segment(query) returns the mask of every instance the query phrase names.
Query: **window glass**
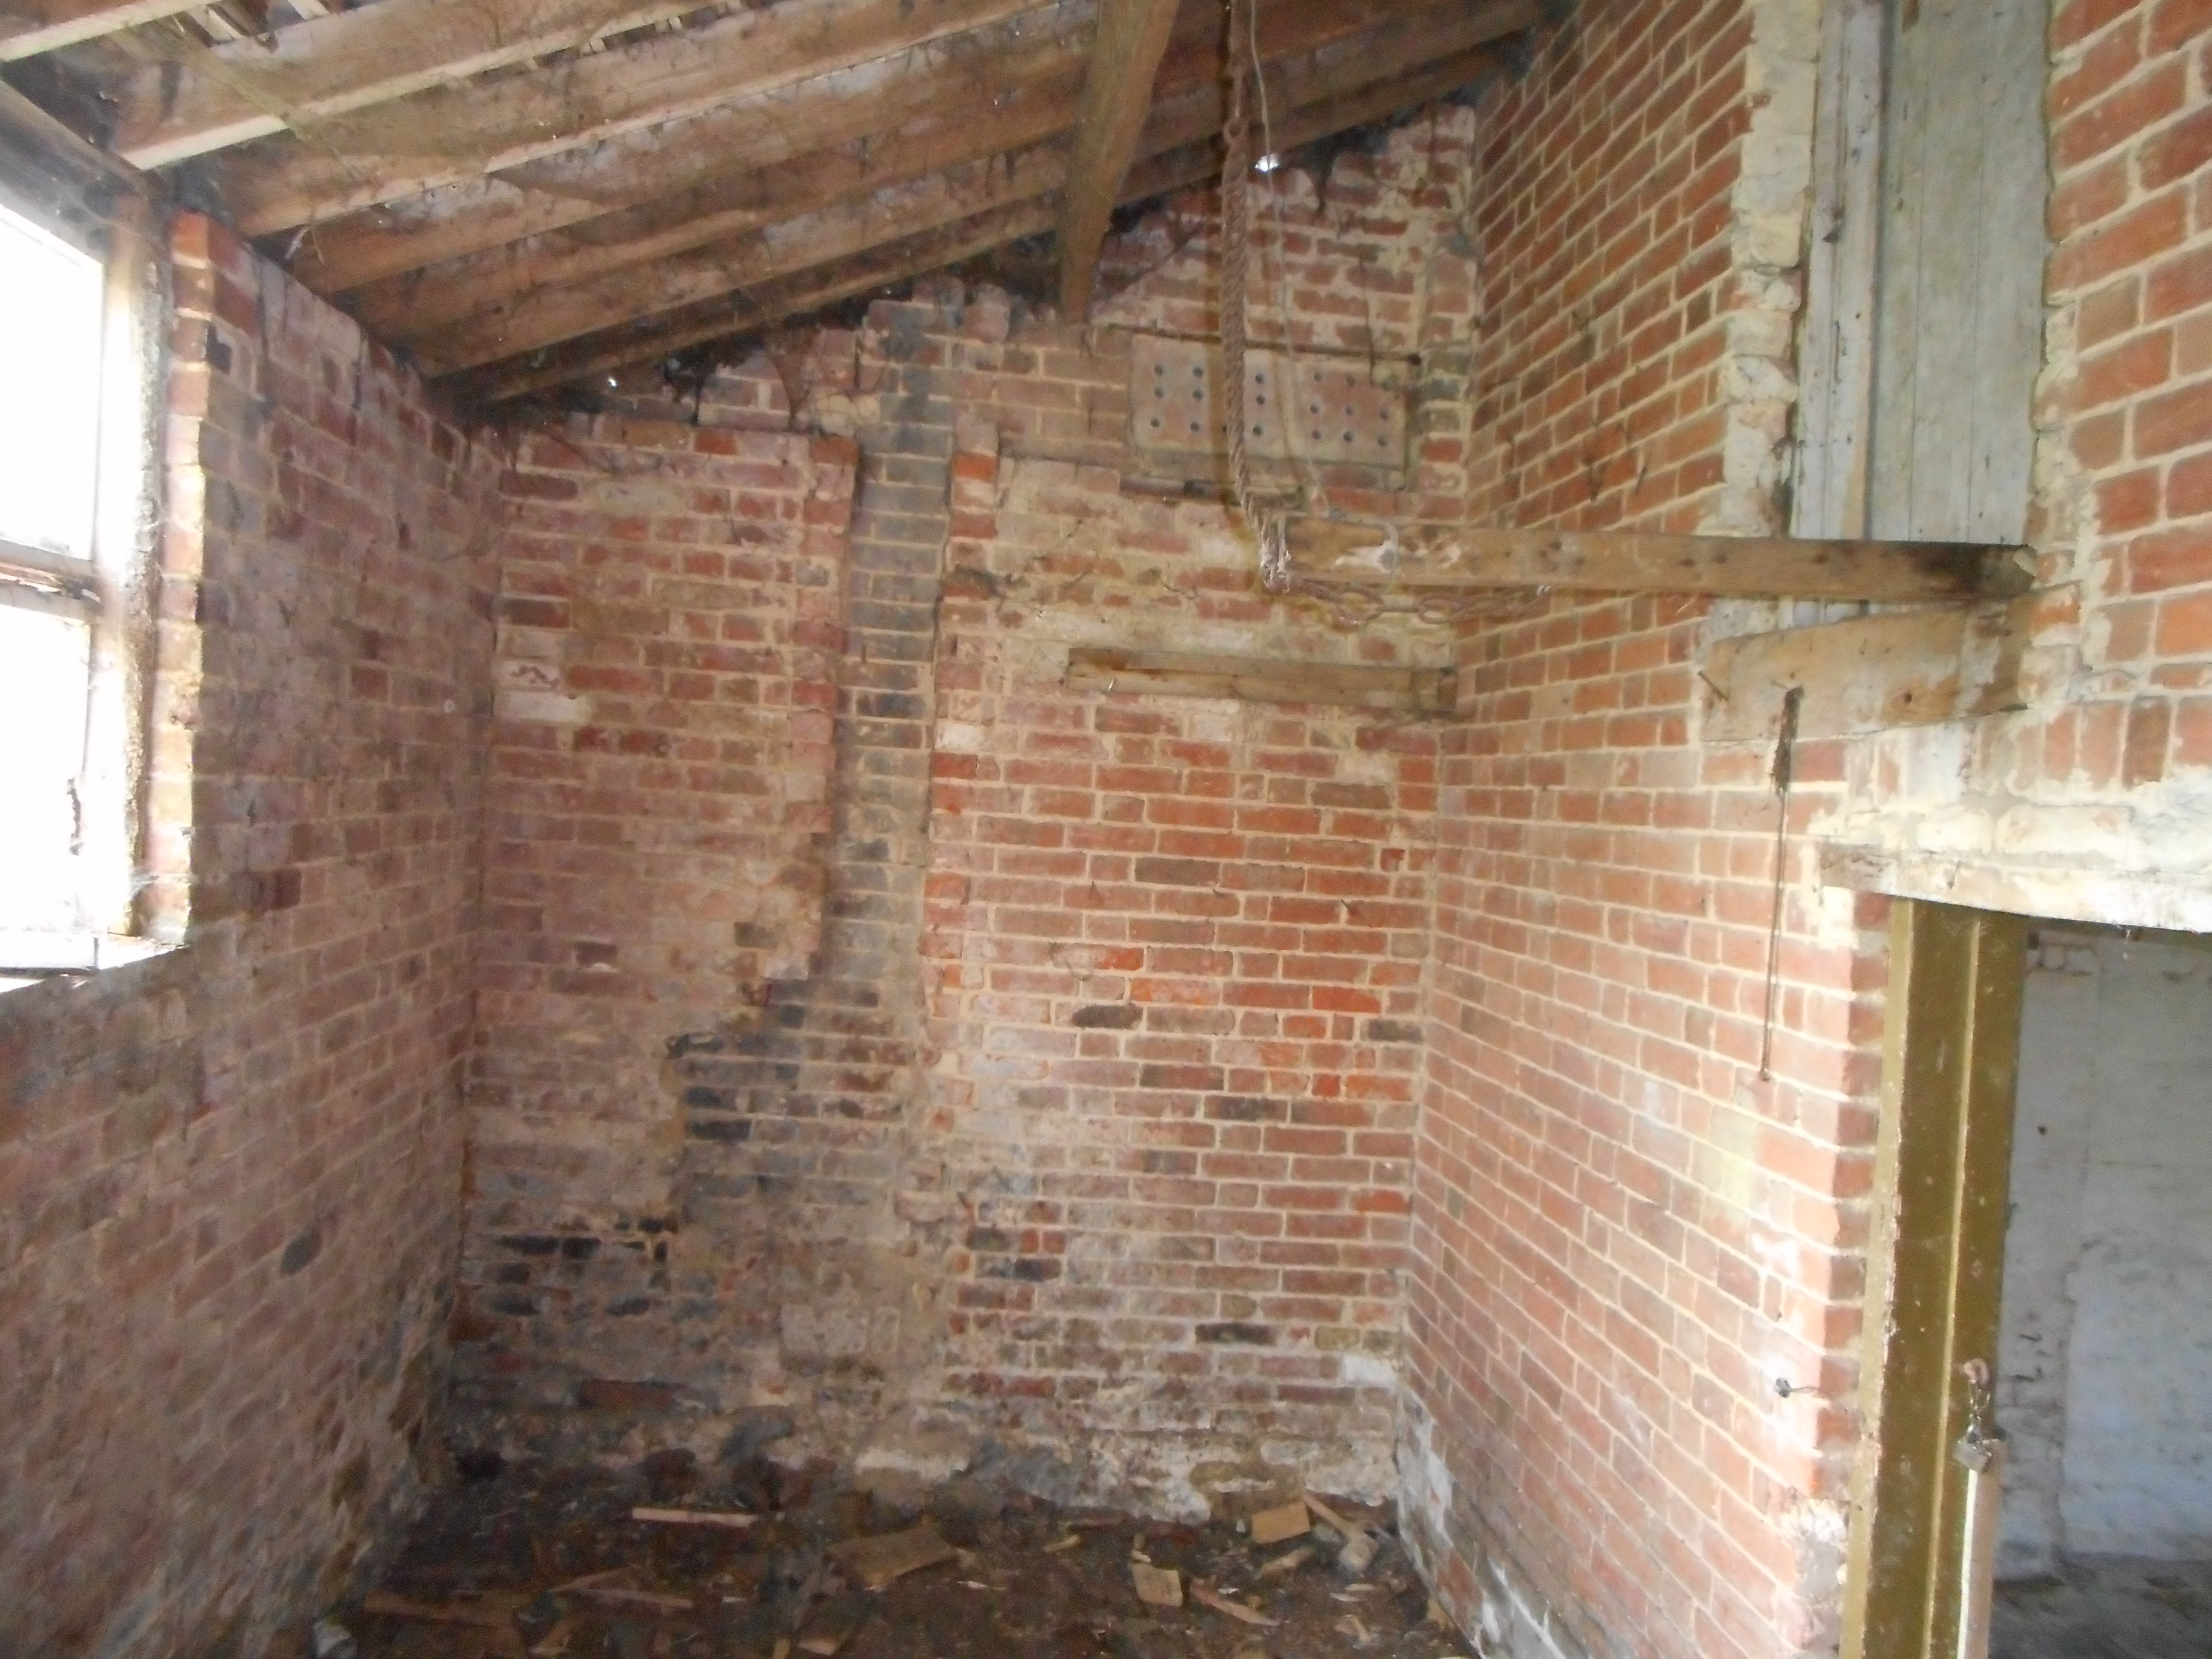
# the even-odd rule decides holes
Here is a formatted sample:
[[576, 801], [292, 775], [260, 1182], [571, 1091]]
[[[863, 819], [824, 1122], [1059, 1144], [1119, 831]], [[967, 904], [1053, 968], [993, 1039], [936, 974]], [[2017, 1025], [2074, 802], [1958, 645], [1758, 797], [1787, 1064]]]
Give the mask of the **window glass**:
[[0, 539], [82, 559], [90, 555], [98, 452], [103, 271], [98, 262], [11, 213], [0, 209], [0, 314], [10, 320], [0, 331]]
[[0, 927], [63, 933], [78, 927], [79, 777], [83, 766], [91, 629], [83, 619], [0, 604]]

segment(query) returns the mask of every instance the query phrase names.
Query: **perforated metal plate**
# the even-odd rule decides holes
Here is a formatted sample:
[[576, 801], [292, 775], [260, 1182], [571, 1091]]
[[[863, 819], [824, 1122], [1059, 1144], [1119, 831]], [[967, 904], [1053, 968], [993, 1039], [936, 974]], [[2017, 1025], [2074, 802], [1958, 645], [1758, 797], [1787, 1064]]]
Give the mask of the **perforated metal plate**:
[[[1395, 469], [1405, 466], [1409, 371], [1404, 363], [1300, 349], [1295, 356], [1257, 349], [1246, 354], [1247, 451], [1257, 458]], [[1227, 437], [1216, 393], [1223, 368], [1218, 346], [1205, 342], [1139, 334], [1133, 343], [1131, 398], [1133, 438], [1136, 449], [1182, 457], [1224, 453]]]

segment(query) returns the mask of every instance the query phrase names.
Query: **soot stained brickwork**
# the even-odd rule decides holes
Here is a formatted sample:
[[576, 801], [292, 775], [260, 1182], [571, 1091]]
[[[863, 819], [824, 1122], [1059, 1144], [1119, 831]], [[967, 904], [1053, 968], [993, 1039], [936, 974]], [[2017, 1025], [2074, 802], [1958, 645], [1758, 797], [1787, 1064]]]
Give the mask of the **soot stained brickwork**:
[[[1434, 725], [1341, 710], [1104, 697], [1062, 685], [1072, 643], [1162, 644], [1326, 661], [1443, 662], [1448, 630], [1403, 619], [1354, 635], [1321, 607], [1259, 593], [1249, 544], [1201, 483], [1146, 478], [1128, 449], [1129, 331], [1205, 319], [1213, 257], [1195, 199], [1136, 233], [1132, 282], [1091, 329], [1023, 317], [1004, 295], [941, 285], [714, 377], [681, 398], [626, 403], [637, 430], [781, 454], [852, 441], [856, 480], [844, 537], [829, 832], [814, 851], [823, 908], [811, 949], [744, 984], [690, 967], [623, 1000], [630, 945], [618, 930], [501, 929], [571, 851], [545, 800], [605, 699], [544, 668], [577, 657], [583, 612], [538, 546], [550, 532], [605, 550], [603, 581], [686, 538], [641, 518], [619, 540], [586, 510], [611, 486], [533, 439], [509, 488], [518, 534], [507, 562], [488, 895], [491, 926], [463, 1352], [466, 1434], [594, 1448], [782, 1432], [779, 1455], [820, 1452], [882, 1477], [1015, 1460], [1032, 1484], [1189, 1511], [1220, 1491], [1314, 1476], [1378, 1494], [1388, 1486], [1436, 750]], [[1468, 115], [1455, 111], [1340, 165], [1328, 192], [1287, 172], [1261, 210], [1255, 317], [1307, 349], [1393, 354], [1416, 370], [1412, 449], [1395, 465], [1291, 478], [1370, 510], [1455, 512], [1464, 500], [1473, 270], [1438, 246], [1464, 202]], [[621, 896], [623, 828], [586, 890], [613, 915], [653, 912]], [[585, 446], [628, 481], [643, 451], [609, 415]], [[557, 978], [604, 1000], [516, 1019]]]

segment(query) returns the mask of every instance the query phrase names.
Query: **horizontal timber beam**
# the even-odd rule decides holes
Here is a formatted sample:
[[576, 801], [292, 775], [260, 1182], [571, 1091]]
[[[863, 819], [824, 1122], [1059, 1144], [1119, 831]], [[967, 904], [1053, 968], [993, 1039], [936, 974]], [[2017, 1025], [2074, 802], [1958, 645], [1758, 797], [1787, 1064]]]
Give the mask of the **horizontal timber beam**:
[[2024, 550], [1964, 544], [1799, 539], [1791, 538], [1659, 534], [1637, 532], [1515, 531], [1430, 523], [1399, 526], [1314, 518], [1292, 519], [1287, 537], [1292, 571], [1321, 583], [1435, 590], [1540, 587], [1607, 592], [1647, 592], [1875, 601], [1917, 601], [2008, 597], [2025, 591], [2030, 579], [2012, 556]]
[[1793, 688], [1802, 693], [1796, 732], [1804, 738], [1820, 738], [1980, 717], [2026, 706], [2020, 672], [2039, 597], [1968, 606], [1954, 605], [1844, 619], [1824, 624], [1719, 640], [1707, 652], [1699, 676], [1704, 696], [1701, 734], [1707, 741], [1770, 741], [1779, 730], [1785, 694]]
[[1450, 668], [1418, 668], [1232, 657], [1086, 647], [1072, 649], [1065, 684], [1072, 690], [1287, 703], [1307, 703], [1433, 714], [1450, 714], [1456, 703], [1456, 672]]

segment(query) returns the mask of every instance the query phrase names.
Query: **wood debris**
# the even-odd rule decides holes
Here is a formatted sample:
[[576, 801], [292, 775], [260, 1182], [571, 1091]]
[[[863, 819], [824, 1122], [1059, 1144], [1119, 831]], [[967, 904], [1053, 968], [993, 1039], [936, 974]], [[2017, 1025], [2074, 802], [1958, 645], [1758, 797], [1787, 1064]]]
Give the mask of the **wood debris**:
[[797, 1640], [799, 1651], [825, 1659], [836, 1653], [865, 1623], [871, 1610], [866, 1597], [851, 1593], [828, 1602]]
[[831, 1547], [825, 1553], [866, 1589], [877, 1589], [912, 1571], [952, 1559], [957, 1553], [930, 1522], [899, 1533], [853, 1540]]
[[757, 1516], [743, 1511], [707, 1510], [640, 1506], [632, 1509], [631, 1518], [637, 1522], [720, 1527], [736, 1529], [749, 1528], [757, 1523]]
[[593, 1584], [573, 1592], [599, 1601], [622, 1605], [670, 1611], [696, 1611], [696, 1603], [688, 1597], [641, 1590], [613, 1584]]
[[1085, 1540], [1079, 1533], [1071, 1531], [1062, 1537], [1044, 1546], [1042, 1553], [1048, 1554], [1057, 1554], [1078, 1547]]
[[1374, 1560], [1379, 1547], [1363, 1524], [1342, 1516], [1322, 1501], [1309, 1493], [1304, 1502], [1311, 1512], [1341, 1534], [1343, 1540], [1339, 1551], [1339, 1563], [1353, 1574], [1364, 1573]]
[[1310, 1528], [1310, 1513], [1303, 1499], [1255, 1513], [1249, 1519], [1250, 1535], [1255, 1545], [1268, 1546], [1305, 1534]]
[[1255, 1607], [1231, 1600], [1201, 1582], [1194, 1581], [1190, 1588], [1192, 1598], [1204, 1606], [1232, 1617], [1248, 1625], [1273, 1627], [1278, 1621], [1263, 1614]]
[[510, 1628], [514, 1613], [522, 1599], [510, 1595], [485, 1598], [480, 1601], [428, 1603], [379, 1589], [368, 1595], [362, 1603], [364, 1613], [426, 1622], [463, 1625], [501, 1631]]
[[1132, 1561], [1130, 1571], [1139, 1599], [1148, 1605], [1166, 1607], [1179, 1607], [1183, 1605], [1183, 1589], [1180, 1574], [1176, 1570], [1158, 1568], [1146, 1561]]
[[1301, 1546], [1266, 1563], [1258, 1569], [1259, 1575], [1263, 1577], [1280, 1576], [1294, 1571], [1313, 1559], [1316, 1552], [1314, 1546], [1309, 1544]]

